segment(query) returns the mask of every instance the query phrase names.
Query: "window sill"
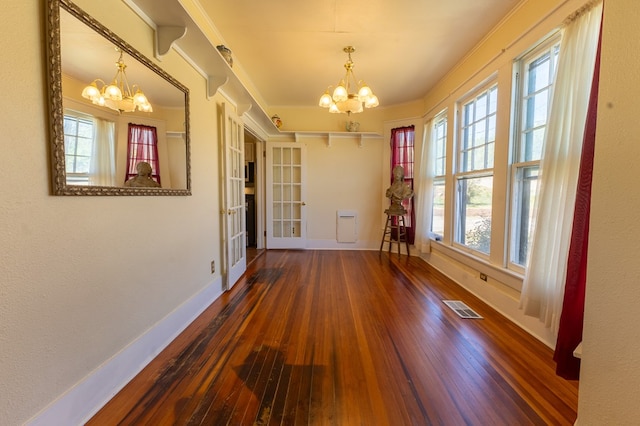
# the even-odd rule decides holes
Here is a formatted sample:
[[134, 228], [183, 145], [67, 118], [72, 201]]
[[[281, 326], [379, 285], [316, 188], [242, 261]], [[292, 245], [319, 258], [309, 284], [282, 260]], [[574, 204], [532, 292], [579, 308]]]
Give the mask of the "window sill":
[[435, 240], [431, 240], [431, 247], [432, 251], [448, 257], [469, 267], [480, 273], [484, 273], [489, 277], [519, 292], [522, 288], [523, 275], [511, 270], [489, 263], [488, 260], [475, 256], [470, 253], [452, 246], [446, 245], [440, 241]]

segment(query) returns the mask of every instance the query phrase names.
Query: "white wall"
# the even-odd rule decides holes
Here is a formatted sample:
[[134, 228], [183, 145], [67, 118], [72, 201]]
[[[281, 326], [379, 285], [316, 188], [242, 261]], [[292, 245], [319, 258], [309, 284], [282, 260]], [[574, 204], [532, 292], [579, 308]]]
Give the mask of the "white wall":
[[640, 423], [640, 333], [637, 321], [640, 303], [640, 263], [637, 258], [640, 251], [640, 223], [637, 218], [640, 205], [637, 184], [637, 164], [640, 159], [640, 122], [637, 117], [640, 106], [638, 83], [640, 77], [640, 33], [640, 10], [636, 0], [605, 0], [601, 72], [596, 143], [595, 149], [587, 283], [581, 376], [579, 394], [579, 425], [636, 425]]
[[[210, 295], [219, 292], [220, 276], [209, 273], [211, 259], [220, 264], [220, 237], [218, 215], [216, 102], [205, 99], [205, 80], [172, 51], [159, 65], [191, 89], [192, 161], [193, 195], [189, 197], [56, 197], [50, 195], [44, 49], [43, 2], [33, 2], [11, 2], [4, 4], [0, 20], [3, 29], [0, 47], [9, 66], [2, 68], [3, 105], [0, 168], [0, 400], [1, 424], [13, 425], [25, 422], [61, 395], [204, 289], [210, 289]], [[93, 14], [149, 57], [153, 57], [151, 31], [121, 2], [84, 1], [84, 8], [96, 7]]]

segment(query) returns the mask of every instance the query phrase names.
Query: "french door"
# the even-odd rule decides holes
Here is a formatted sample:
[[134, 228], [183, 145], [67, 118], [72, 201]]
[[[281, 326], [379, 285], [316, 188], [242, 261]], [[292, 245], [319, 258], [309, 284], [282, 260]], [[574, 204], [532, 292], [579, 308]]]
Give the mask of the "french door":
[[224, 120], [223, 129], [223, 151], [222, 167], [224, 176], [223, 201], [221, 212], [224, 224], [225, 260], [225, 271], [223, 271], [223, 285], [225, 290], [229, 290], [246, 270], [246, 228], [244, 190], [244, 125], [240, 118], [226, 104], [222, 104]]
[[266, 156], [267, 164], [267, 224], [266, 228], [267, 238], [267, 248], [271, 249], [278, 248], [306, 248], [306, 226], [305, 181], [306, 159], [306, 146], [300, 144], [271, 142], [267, 144]]

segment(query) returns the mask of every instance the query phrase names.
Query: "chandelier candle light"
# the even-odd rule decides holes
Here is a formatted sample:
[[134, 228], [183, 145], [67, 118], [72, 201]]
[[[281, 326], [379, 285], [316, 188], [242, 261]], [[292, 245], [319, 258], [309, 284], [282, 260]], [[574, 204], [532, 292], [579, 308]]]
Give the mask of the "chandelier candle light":
[[[121, 49], [115, 48], [120, 54], [118, 61], [115, 63], [117, 70], [112, 82], [108, 86], [102, 79], [95, 79], [92, 83], [85, 87], [82, 93], [82, 97], [88, 99], [94, 104], [101, 106], [105, 106], [119, 112], [132, 112], [137, 109], [143, 112], [152, 112], [153, 110], [151, 105], [144, 94], [136, 84], [129, 86], [125, 70], [126, 66], [123, 59], [123, 53]], [[98, 87], [98, 83], [101, 83], [101, 88]], [[131, 89], [136, 89], [135, 94]]]
[[[366, 84], [362, 80], [358, 81], [355, 77], [353, 72], [354, 64], [350, 55], [356, 50], [353, 46], [348, 46], [343, 49], [348, 55], [348, 59], [344, 66], [346, 70], [346, 75], [335, 88], [332, 95], [329, 94], [329, 87], [321, 97], [319, 102], [319, 106], [329, 108], [329, 112], [334, 113], [346, 113], [349, 115], [352, 113], [359, 113], [363, 111], [363, 108], [373, 108], [379, 105], [378, 98]], [[350, 91], [357, 90], [357, 93]]]

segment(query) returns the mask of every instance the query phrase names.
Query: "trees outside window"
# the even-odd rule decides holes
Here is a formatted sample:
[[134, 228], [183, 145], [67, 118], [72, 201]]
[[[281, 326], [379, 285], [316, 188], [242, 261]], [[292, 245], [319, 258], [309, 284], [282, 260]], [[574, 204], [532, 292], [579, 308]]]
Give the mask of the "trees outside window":
[[497, 100], [498, 88], [494, 81], [473, 92], [459, 104], [458, 114], [461, 118], [458, 130], [457, 165], [454, 177], [456, 185], [454, 234], [454, 242], [478, 253], [486, 255], [490, 254], [494, 156], [496, 133]]

